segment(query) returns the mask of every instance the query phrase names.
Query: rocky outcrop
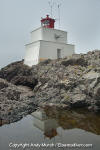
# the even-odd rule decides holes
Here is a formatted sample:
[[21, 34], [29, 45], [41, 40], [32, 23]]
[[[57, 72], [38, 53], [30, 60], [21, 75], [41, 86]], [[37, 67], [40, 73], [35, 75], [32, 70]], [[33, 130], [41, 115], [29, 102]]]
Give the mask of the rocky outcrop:
[[28, 99], [28, 97], [33, 95], [33, 92], [29, 89], [25, 87], [13, 85], [14, 84], [9, 83], [5, 80], [4, 79], [0, 79], [0, 118], [3, 120], [13, 122], [22, 118], [23, 116], [32, 112], [36, 109], [36, 105], [34, 105], [34, 103], [32, 99]]
[[20, 62], [16, 62], [9, 65], [4, 68], [1, 69], [0, 74], [0, 78], [6, 79], [8, 81], [15, 85], [21, 85], [31, 87], [29, 88], [34, 89], [34, 87], [37, 83], [37, 79], [36, 75], [37, 73], [34, 74], [34, 77], [31, 69], [32, 68], [27, 67], [29, 66], [23, 65], [23, 61], [18, 61]]
[[[63, 59], [55, 60], [46, 60], [42, 62], [41, 61], [38, 65], [31, 67], [31, 68], [23, 64], [23, 61], [13, 63], [5, 67], [0, 70], [0, 83], [0, 109], [1, 113], [0, 114], [4, 114], [1, 112], [9, 112], [10, 106], [16, 115], [19, 112], [25, 112], [25, 115], [26, 114], [33, 111], [36, 106], [43, 106], [48, 105], [53, 106], [53, 105], [61, 108], [70, 109], [86, 107], [88, 109], [92, 111], [100, 111], [100, 51], [92, 51], [94, 52], [89, 52], [86, 54], [74, 54], [71, 58], [67, 57]], [[14, 115], [10, 115], [13, 113], [9, 113], [9, 118]], [[0, 115], [3, 118], [4, 115]]]

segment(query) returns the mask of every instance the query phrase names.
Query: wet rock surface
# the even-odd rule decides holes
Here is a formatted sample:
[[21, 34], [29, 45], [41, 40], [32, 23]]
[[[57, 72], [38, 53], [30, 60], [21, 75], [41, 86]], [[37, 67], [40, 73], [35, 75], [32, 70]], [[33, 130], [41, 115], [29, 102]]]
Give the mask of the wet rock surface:
[[56, 60], [50, 60], [50, 59], [43, 62], [41, 62], [37, 65], [32, 67], [31, 68], [23, 64], [23, 61], [16, 62], [9, 65], [5, 67], [0, 70], [0, 118], [4, 119], [8, 118], [13, 121], [16, 120], [20, 119], [22, 116], [32, 112], [33, 111], [39, 106], [55, 106], [63, 108], [68, 109], [80, 108], [85, 107], [91, 111], [95, 111], [96, 112], [100, 111], [100, 51], [92, 51], [94, 52], [89, 52], [86, 54], [74, 54], [71, 58], [67, 58]]

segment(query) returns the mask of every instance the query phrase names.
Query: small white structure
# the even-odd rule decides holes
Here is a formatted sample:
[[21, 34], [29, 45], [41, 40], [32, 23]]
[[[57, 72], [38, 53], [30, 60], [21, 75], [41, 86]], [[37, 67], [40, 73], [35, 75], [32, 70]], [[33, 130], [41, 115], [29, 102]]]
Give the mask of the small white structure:
[[54, 29], [54, 24], [55, 20], [51, 18], [47, 15], [47, 17], [41, 20], [41, 27], [31, 32], [31, 43], [27, 44], [26, 47], [26, 53], [24, 61], [24, 65], [25, 64], [31, 67], [32, 66], [38, 64], [40, 60], [41, 61], [47, 59], [56, 59], [63, 58], [67, 56], [70, 56], [75, 53], [74, 50], [74, 45], [68, 44], [67, 43], [67, 32], [60, 30]]

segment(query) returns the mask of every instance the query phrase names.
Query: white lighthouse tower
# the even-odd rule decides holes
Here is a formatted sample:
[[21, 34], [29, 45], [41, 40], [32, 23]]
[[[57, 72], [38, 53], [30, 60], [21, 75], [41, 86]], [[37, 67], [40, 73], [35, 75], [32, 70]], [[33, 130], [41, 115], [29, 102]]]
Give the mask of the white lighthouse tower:
[[74, 54], [74, 45], [70, 44], [67, 43], [67, 32], [60, 30], [54, 28], [55, 23], [55, 19], [50, 18], [48, 14], [46, 17], [47, 18], [42, 18], [41, 21], [41, 27], [31, 32], [31, 42], [25, 46], [26, 48], [26, 52], [25, 56], [24, 63], [25, 64], [31, 67], [32, 66], [38, 64], [40, 61], [48, 59], [56, 59], [63, 58], [67, 56], [72, 56], [70, 55]]

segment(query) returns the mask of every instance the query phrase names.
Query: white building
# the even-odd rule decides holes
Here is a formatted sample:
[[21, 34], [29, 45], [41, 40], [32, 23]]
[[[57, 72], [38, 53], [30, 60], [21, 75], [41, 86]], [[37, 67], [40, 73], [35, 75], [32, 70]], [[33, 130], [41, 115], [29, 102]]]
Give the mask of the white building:
[[47, 59], [56, 59], [63, 58], [67, 56], [70, 56], [75, 53], [74, 50], [74, 45], [68, 44], [67, 41], [67, 32], [60, 30], [54, 29], [54, 26], [55, 20], [51, 18], [47, 15], [47, 17], [41, 20], [41, 27], [31, 32], [31, 43], [27, 44], [26, 47], [26, 52], [25, 56], [24, 63], [25, 64], [31, 67], [32, 66], [38, 64], [40, 60], [41, 61]]

